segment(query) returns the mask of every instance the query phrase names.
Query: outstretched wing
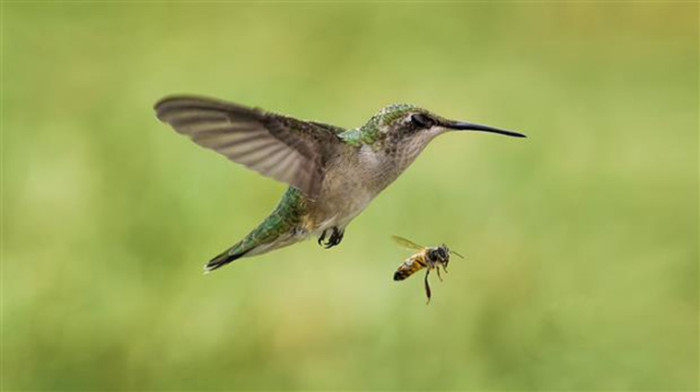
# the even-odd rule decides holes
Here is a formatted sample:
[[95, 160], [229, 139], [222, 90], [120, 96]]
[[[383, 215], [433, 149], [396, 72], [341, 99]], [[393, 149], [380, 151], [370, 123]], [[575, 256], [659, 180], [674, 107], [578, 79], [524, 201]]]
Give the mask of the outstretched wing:
[[416, 250], [422, 250], [426, 247], [424, 247], [413, 242], [405, 238], [399, 236], [393, 235], [392, 238], [399, 245], [409, 249]]
[[208, 98], [192, 96], [173, 96], [160, 100], [154, 107], [158, 119], [171, 125], [177, 132], [189, 136], [195, 143], [215, 151], [262, 174], [296, 187], [312, 199], [318, 195], [323, 177], [324, 144], [340, 142], [332, 130], [315, 123], [307, 122], [226, 102]]

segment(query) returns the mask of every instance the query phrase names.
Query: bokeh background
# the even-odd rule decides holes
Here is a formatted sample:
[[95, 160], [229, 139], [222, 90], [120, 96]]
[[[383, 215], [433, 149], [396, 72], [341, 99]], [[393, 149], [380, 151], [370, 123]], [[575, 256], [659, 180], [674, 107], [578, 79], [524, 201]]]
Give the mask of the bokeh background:
[[[698, 4], [691, 2], [377, 3], [91, 3], [4, 2], [2, 9], [2, 240], [2, 387], [6, 390], [382, 389], [387, 390], [695, 390], [698, 383]], [[172, 93], [197, 93], [347, 127], [358, 127], [386, 103], [413, 102], [445, 116], [525, 131], [527, 140], [484, 134], [449, 134], [436, 139], [410, 169], [349, 226], [342, 246], [324, 251], [312, 241], [237, 263], [207, 276], [201, 274], [202, 263], [246, 234], [273, 208], [285, 187], [195, 145], [156, 120], [151, 109], [157, 99]], [[426, 244], [446, 243], [468, 257], [454, 260], [444, 282], [433, 281], [434, 301], [426, 307], [421, 277], [397, 283], [390, 278], [407, 253], [389, 241], [392, 233]]]

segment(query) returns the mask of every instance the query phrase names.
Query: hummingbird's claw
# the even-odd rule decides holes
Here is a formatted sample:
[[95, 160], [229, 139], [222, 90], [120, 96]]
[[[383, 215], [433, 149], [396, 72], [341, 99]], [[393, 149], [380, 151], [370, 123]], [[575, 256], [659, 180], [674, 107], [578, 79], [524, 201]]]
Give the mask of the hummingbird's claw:
[[332, 232], [328, 240], [324, 242], [326, 235], [326, 230], [322, 233], [318, 240], [319, 245], [320, 245], [326, 249], [328, 249], [337, 245], [341, 242], [344, 234], [344, 232], [340, 230], [336, 227], [332, 227]]
[[342, 240], [344, 235], [344, 231], [339, 230], [336, 226], [335, 228], [334, 226], [332, 234], [329, 240], [329, 243], [327, 247], [328, 248], [338, 245]]

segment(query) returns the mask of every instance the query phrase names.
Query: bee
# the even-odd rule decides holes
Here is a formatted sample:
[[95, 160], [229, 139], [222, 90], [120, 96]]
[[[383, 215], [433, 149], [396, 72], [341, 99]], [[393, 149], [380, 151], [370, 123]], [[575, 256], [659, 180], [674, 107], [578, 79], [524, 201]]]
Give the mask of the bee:
[[395, 242], [405, 248], [418, 251], [401, 263], [395, 272], [393, 279], [396, 281], [402, 281], [421, 269], [426, 268], [426, 273], [424, 279], [424, 283], [427, 300], [426, 304], [430, 304], [431, 295], [431, 291], [428, 279], [431, 270], [435, 269], [441, 282], [440, 267], [447, 273], [447, 266], [449, 262], [451, 252], [463, 259], [464, 257], [455, 251], [449, 249], [445, 244], [435, 247], [425, 247], [417, 244], [407, 239], [394, 235], [392, 237]]

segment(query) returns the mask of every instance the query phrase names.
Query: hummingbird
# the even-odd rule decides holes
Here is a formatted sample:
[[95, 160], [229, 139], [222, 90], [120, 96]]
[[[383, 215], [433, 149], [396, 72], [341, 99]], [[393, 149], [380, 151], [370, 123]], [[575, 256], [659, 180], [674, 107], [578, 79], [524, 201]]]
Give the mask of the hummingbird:
[[182, 95], [166, 97], [154, 105], [157, 118], [201, 146], [215, 151], [229, 159], [289, 186], [276, 207], [268, 217], [239, 242], [213, 258], [204, 266], [205, 271], [212, 271], [243, 257], [258, 255], [305, 240], [311, 236], [317, 236], [319, 245], [327, 249], [336, 246], [342, 241], [346, 226], [367, 207], [369, 203], [404, 171], [436, 136], [452, 131], [472, 131], [487, 132], [516, 137], [526, 137], [521, 133], [469, 122], [450, 120], [417, 106], [406, 104], [393, 104], [383, 108], [359, 128], [348, 129], [315, 121], [308, 121], [207, 97]]

